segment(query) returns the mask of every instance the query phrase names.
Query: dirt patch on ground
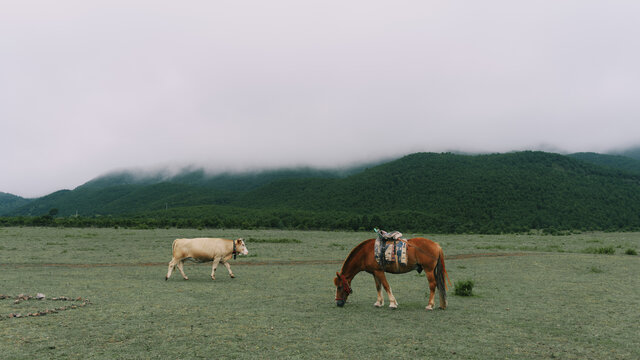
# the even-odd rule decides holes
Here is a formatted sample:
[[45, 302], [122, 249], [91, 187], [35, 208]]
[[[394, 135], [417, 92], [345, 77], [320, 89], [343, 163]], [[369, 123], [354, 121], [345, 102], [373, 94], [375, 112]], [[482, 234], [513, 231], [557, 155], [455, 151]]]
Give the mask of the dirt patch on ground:
[[445, 256], [445, 260], [450, 260], [467, 259], [471, 258], [490, 257], [506, 257], [521, 256], [536, 255], [540, 255], [540, 253], [526, 253], [522, 252], [520, 253], [488, 253], [466, 254], [461, 254], [449, 256]]
[[[5, 267], [58, 267], [81, 268], [112, 267], [168, 266], [168, 262], [148, 262], [144, 263], [113, 263], [91, 264], [54, 263], [2, 263], [0, 266]], [[343, 263], [343, 260], [269, 260], [265, 261], [232, 261], [233, 265], [252, 266], [267, 266], [278, 265], [282, 266], [297, 265], [316, 265], [339, 264]], [[460, 260], [473, 258], [490, 257], [510, 257], [517, 256], [540, 255], [540, 253], [524, 253], [489, 253], [461, 254], [445, 256], [445, 260]]]

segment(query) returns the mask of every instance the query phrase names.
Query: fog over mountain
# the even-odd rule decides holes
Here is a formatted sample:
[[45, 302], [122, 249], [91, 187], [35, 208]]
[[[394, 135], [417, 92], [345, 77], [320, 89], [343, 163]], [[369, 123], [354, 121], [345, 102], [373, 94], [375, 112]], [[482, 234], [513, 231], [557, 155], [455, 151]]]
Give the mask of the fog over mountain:
[[100, 175], [119, 169], [178, 169], [190, 165], [217, 172], [297, 166], [342, 167], [399, 157], [409, 153], [454, 151], [481, 153], [539, 150], [563, 153], [620, 151], [640, 145], [640, 104], [637, 100], [640, 84], [640, 48], [633, 45], [640, 34], [639, 1], [553, 1], [517, 2], [501, 0], [470, 1], [300, 1], [287, 0], [235, 2], [116, 1], [102, 2], [70, 0], [51, 2], [27, 0], [3, 4], [0, 19], [0, 191], [33, 198], [61, 189], [72, 189]]

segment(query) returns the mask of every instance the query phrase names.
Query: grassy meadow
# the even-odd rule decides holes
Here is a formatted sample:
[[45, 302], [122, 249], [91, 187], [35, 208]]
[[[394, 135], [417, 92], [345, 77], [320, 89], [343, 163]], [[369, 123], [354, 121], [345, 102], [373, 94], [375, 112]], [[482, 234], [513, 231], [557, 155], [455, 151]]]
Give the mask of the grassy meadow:
[[[39, 358], [103, 359], [214, 358], [260, 359], [287, 358], [321, 359], [402, 358], [443, 359], [640, 359], [640, 256], [625, 253], [640, 250], [640, 233], [586, 233], [563, 236], [521, 235], [446, 235], [404, 234], [408, 236], [425, 236], [441, 244], [447, 257], [446, 265], [451, 281], [474, 280], [473, 297], [454, 296], [453, 287], [448, 291], [449, 309], [425, 312], [427, 283], [424, 274], [386, 275], [399, 302], [399, 309], [382, 308], [373, 308], [376, 297], [373, 276], [362, 272], [352, 282], [353, 293], [344, 308], [335, 307], [333, 277], [351, 248], [374, 233], [258, 230], [167, 230], [24, 228], [0, 228], [0, 294], [12, 295], [44, 293], [48, 299], [23, 301], [15, 305], [12, 299], [0, 300], [0, 353], [3, 359]], [[209, 278], [211, 264], [186, 263], [185, 271], [191, 280], [184, 281], [177, 270], [169, 281], [164, 280], [171, 254], [171, 241], [177, 237], [245, 237], [250, 254], [230, 262], [237, 279], [230, 279], [225, 268], [219, 265], [215, 282]], [[8, 318], [8, 314], [33, 312], [59, 305], [49, 299], [60, 296], [89, 298], [90, 305], [37, 317]]]

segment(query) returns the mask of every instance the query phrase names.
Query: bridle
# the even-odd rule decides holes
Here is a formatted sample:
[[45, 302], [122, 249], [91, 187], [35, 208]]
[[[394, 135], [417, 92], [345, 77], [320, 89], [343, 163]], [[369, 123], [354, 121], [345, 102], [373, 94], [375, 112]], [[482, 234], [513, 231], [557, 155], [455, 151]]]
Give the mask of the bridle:
[[[343, 274], [339, 274], [339, 276], [342, 282], [343, 291], [348, 295], [352, 293], [353, 291], [350, 287], [348, 282], [346, 278]], [[336, 301], [345, 301], [345, 299], [338, 297], [338, 293], [336, 293]]]

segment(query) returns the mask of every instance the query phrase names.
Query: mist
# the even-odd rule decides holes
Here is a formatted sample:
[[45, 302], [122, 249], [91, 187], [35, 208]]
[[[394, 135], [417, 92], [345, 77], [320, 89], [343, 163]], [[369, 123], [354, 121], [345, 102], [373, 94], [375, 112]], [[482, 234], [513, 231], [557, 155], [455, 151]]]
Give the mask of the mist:
[[302, 166], [326, 168], [347, 167], [421, 151], [477, 153], [540, 150], [568, 153], [585, 151], [610, 152], [640, 145], [640, 102], [636, 100], [640, 84], [640, 48], [633, 45], [640, 34], [638, 19], [640, 4], [634, 1], [554, 1], [520, 2], [490, 0], [478, 4], [465, 1], [350, 1], [191, 2], [151, 1], [26, 1], [4, 4], [0, 17], [0, 191], [27, 197], [41, 196], [57, 190], [73, 188], [110, 171], [133, 168], [151, 171], [203, 166], [209, 174]]

